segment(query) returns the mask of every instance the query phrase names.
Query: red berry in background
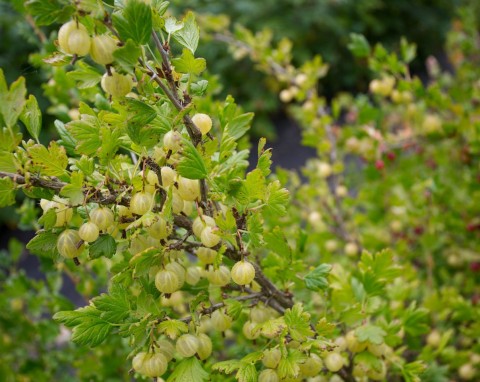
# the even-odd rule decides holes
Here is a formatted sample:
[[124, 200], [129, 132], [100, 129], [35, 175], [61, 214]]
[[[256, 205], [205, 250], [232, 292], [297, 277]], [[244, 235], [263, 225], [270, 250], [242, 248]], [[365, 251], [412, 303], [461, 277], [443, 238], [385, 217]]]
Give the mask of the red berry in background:
[[396, 158], [396, 154], [393, 152], [389, 152], [386, 154], [387, 158], [391, 161], [394, 161]]
[[379, 171], [384, 169], [385, 165], [384, 161], [382, 160], [378, 160], [375, 162], [375, 166], [378, 171], [379, 169]]
[[417, 235], [422, 235], [424, 231], [424, 228], [421, 226], [416, 226], [414, 229], [414, 233]]
[[471, 301], [473, 305], [477, 305], [480, 301], [480, 295], [478, 294], [474, 294], [473, 296], [472, 294]]
[[466, 231], [473, 232], [477, 227], [477, 225], [473, 223], [469, 223], [466, 228], [468, 230]]
[[470, 267], [471, 271], [476, 272], [480, 272], [480, 261], [474, 261], [470, 263]]

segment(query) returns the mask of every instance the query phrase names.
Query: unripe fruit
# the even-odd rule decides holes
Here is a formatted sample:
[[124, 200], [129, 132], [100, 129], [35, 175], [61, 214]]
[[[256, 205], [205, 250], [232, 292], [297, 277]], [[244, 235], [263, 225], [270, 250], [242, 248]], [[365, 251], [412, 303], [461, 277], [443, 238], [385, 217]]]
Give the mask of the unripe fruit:
[[381, 365], [381, 369], [379, 370], [372, 368], [367, 371], [367, 375], [370, 379], [378, 381], [384, 381], [385, 379], [387, 369], [385, 364], [386, 363], [382, 361], [380, 364]]
[[258, 305], [254, 307], [253, 307], [250, 312], [250, 316], [252, 321], [257, 323], [261, 323], [265, 322], [271, 318], [271, 313], [268, 309], [263, 306]]
[[319, 374], [322, 369], [323, 365], [323, 363], [321, 359], [317, 354], [311, 353], [309, 357], [304, 363], [300, 364], [299, 363], [300, 371], [304, 377], [313, 377]]
[[176, 345], [176, 349], [179, 354], [183, 357], [190, 357], [194, 355], [198, 351], [200, 343], [197, 337], [191, 334], [184, 334], [177, 339]]
[[278, 365], [281, 359], [281, 352], [278, 348], [274, 348], [272, 349], [268, 349], [263, 352], [264, 354], [262, 361], [265, 366], [265, 367], [275, 369]]
[[340, 185], [336, 187], [335, 192], [338, 197], [343, 198], [347, 196], [348, 195], [348, 191], [347, 187], [343, 186], [344, 185]]
[[192, 214], [193, 210], [194, 207], [192, 202], [186, 201], [184, 201], [184, 207], [183, 205], [182, 213], [186, 215], [186, 216], [190, 216]]
[[234, 282], [239, 285], [246, 285], [251, 283], [255, 277], [255, 269], [251, 263], [246, 261], [238, 261], [232, 268], [231, 273], [231, 277]]
[[176, 291], [180, 288], [180, 281], [176, 273], [170, 270], [161, 270], [156, 274], [155, 279], [155, 285], [158, 290], [163, 293], [170, 294]]
[[279, 93], [279, 97], [282, 102], [286, 103], [290, 102], [293, 98], [294, 97], [294, 93], [290, 90], [292, 89], [284, 89]]
[[220, 242], [221, 238], [213, 232], [213, 228], [207, 226], [202, 232], [200, 237], [203, 245], [210, 248], [215, 246]]
[[265, 369], [259, 374], [258, 378], [258, 382], [277, 382], [280, 380], [276, 371], [271, 369]]
[[173, 192], [172, 195], [172, 209], [173, 213], [178, 214], [183, 210], [184, 206], [184, 202], [183, 200], [177, 192]]
[[88, 243], [93, 242], [99, 237], [99, 229], [97, 225], [95, 223], [91, 222], [86, 222], [79, 228], [79, 232], [78, 233], [81, 239]]
[[217, 251], [204, 247], [199, 247], [196, 252], [196, 254], [198, 258], [202, 263], [207, 264], [213, 264], [215, 260], [217, 255]]
[[167, 369], [168, 362], [163, 354], [159, 353], [149, 354], [144, 358], [140, 373], [148, 377], [159, 377], [164, 374]]
[[437, 115], [431, 114], [427, 114], [429, 115], [426, 115], [422, 125], [423, 130], [428, 133], [431, 133], [436, 132], [441, 130], [442, 124], [442, 120]]
[[66, 206], [60, 203], [55, 203], [56, 205], [56, 220], [55, 227], [60, 227], [66, 225], [72, 219], [73, 215], [73, 209]]
[[369, 352], [377, 357], [380, 357], [385, 354], [385, 350], [386, 346], [385, 344], [380, 344], [380, 345], [369, 343], [367, 347], [367, 349]]
[[432, 330], [427, 337], [426, 342], [427, 340], [427, 344], [433, 347], [437, 347], [440, 345], [441, 339], [441, 334], [436, 330]]
[[207, 274], [207, 277], [211, 284], [222, 287], [226, 285], [230, 282], [230, 271], [227, 267], [222, 265], [218, 269], [214, 270], [214, 269], [210, 270]]
[[358, 248], [356, 244], [352, 242], [345, 244], [345, 253], [349, 256], [353, 256], [357, 255], [358, 251]]
[[141, 352], [137, 354], [136, 354], [134, 358], [132, 360], [132, 366], [134, 370], [140, 373], [142, 373], [144, 362], [147, 356], [147, 353], [145, 352]]
[[90, 55], [93, 60], [97, 63], [101, 65], [105, 65], [113, 63], [114, 59], [113, 53], [117, 48], [117, 44], [115, 40], [110, 36], [105, 34], [103, 35], [98, 35], [93, 37], [91, 42]]
[[83, 249], [83, 245], [77, 248], [77, 244], [81, 241], [81, 239], [77, 231], [71, 229], [67, 229], [61, 233], [58, 238], [57, 243], [57, 248], [61, 256], [68, 258], [73, 258], [78, 257], [82, 253]]
[[129, 93], [133, 87], [133, 83], [132, 78], [128, 75], [123, 75], [115, 72], [112, 67], [111, 72], [111, 76], [105, 73], [101, 81], [101, 86], [104, 91], [114, 97], [122, 97]]
[[192, 118], [193, 122], [203, 135], [207, 134], [211, 129], [212, 127], [212, 122], [211, 117], [206, 114], [200, 113], [196, 113]]
[[75, 54], [79, 56], [84, 56], [89, 52], [91, 43], [87, 30], [83, 25], [73, 20], [61, 26], [58, 35], [58, 42], [60, 47], [65, 53], [70, 54]]
[[362, 351], [366, 349], [367, 345], [367, 342], [359, 342], [356, 336], [354, 330], [347, 332], [346, 337], [347, 347], [351, 352], [356, 353], [362, 352]]
[[215, 220], [211, 217], [207, 215], [203, 215], [195, 218], [192, 224], [192, 230], [196, 236], [200, 238], [201, 234], [205, 227], [209, 226], [210, 227], [215, 227], [216, 225]]
[[182, 177], [178, 177], [177, 181], [178, 189], [178, 193], [183, 200], [188, 201], [194, 201], [200, 199], [200, 190], [199, 181], [186, 178]]
[[176, 131], [168, 131], [164, 136], [163, 142], [165, 150], [170, 150], [174, 152], [175, 152], [181, 149], [182, 139], [182, 138], [181, 134]]
[[114, 216], [113, 212], [109, 209], [105, 207], [98, 207], [91, 211], [89, 215], [90, 221], [96, 225], [100, 229], [98, 230], [104, 231], [108, 229], [114, 222]]
[[155, 239], [160, 240], [167, 238], [170, 234], [172, 230], [165, 219], [161, 216], [156, 217], [158, 220], [148, 227], [146, 229], [147, 233], [152, 237]]
[[174, 354], [175, 348], [173, 344], [169, 341], [165, 339], [159, 339], [161, 340], [157, 340], [157, 351], [165, 357], [168, 363], [171, 359], [172, 359]]
[[328, 354], [324, 360], [325, 365], [329, 371], [333, 372], [337, 372], [338, 371], [342, 368], [344, 364], [344, 360], [342, 356], [338, 353], [334, 352]]
[[475, 369], [472, 364], [468, 363], [466, 363], [461, 366], [458, 371], [459, 376], [464, 380], [472, 380], [475, 376]]
[[198, 267], [194, 266], [189, 266], [191, 267], [188, 267], [186, 272], [185, 281], [190, 285], [195, 285], [200, 281], [201, 275], [201, 271]]
[[169, 187], [174, 184], [177, 175], [176, 171], [171, 168], [167, 166], [165, 166], [161, 168], [162, 185], [165, 187]]
[[254, 340], [260, 336], [260, 331], [255, 329], [257, 325], [258, 324], [251, 321], [246, 321], [243, 326], [242, 331], [246, 338], [250, 340]]
[[130, 203], [130, 211], [134, 214], [139, 215], [143, 215], [152, 209], [153, 201], [153, 195], [145, 192], [138, 192], [132, 196]]
[[197, 353], [198, 357], [202, 360], [204, 360], [210, 356], [212, 352], [212, 342], [206, 334], [202, 333], [197, 336], [199, 344], [197, 351]]
[[332, 173], [332, 168], [330, 164], [325, 162], [319, 162], [317, 166], [318, 172], [321, 177], [325, 178], [329, 177]]
[[213, 312], [211, 316], [211, 320], [213, 327], [217, 330], [222, 332], [227, 330], [228, 329], [232, 326], [232, 318], [226, 314], [221, 310], [217, 310]]
[[146, 180], [148, 184], [155, 186], [155, 185], [159, 185], [159, 180], [157, 174], [153, 171], [148, 171], [146, 175]]
[[166, 270], [174, 272], [177, 276], [179, 281], [179, 288], [184, 285], [186, 271], [184, 267], [180, 264], [177, 262], [172, 262], [168, 264], [165, 267]]

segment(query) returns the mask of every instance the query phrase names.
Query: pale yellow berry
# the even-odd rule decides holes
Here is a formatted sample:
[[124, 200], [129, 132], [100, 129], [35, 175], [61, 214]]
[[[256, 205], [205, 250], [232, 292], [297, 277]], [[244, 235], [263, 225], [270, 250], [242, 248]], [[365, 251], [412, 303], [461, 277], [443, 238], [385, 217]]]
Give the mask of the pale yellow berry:
[[212, 121], [210, 117], [206, 114], [200, 113], [196, 113], [192, 118], [193, 123], [195, 124], [202, 134], [203, 135], [207, 134], [211, 129], [212, 127]]
[[98, 227], [95, 223], [91, 222], [86, 222], [79, 228], [79, 232], [78, 232], [81, 239], [88, 243], [93, 242], [99, 237], [99, 229]]
[[203, 230], [200, 237], [202, 244], [206, 247], [210, 248], [215, 246], [220, 242], [221, 238], [215, 233], [214, 232], [214, 228], [208, 226], [203, 229]]
[[177, 339], [176, 345], [176, 349], [179, 354], [183, 357], [190, 357], [194, 355], [199, 350], [200, 343], [197, 337], [191, 334], [184, 334]]
[[182, 177], [178, 177], [177, 181], [178, 193], [184, 201], [194, 201], [200, 199], [200, 190], [199, 181], [186, 178]]
[[82, 252], [84, 247], [83, 246], [77, 247], [81, 240], [80, 236], [76, 230], [66, 229], [59, 236], [57, 242], [57, 248], [60, 255], [66, 258], [74, 258], [79, 256]]
[[111, 67], [111, 75], [105, 73], [101, 81], [101, 86], [104, 91], [114, 97], [123, 97], [130, 92], [133, 86], [133, 82], [132, 78], [128, 75], [124, 75], [117, 73]]
[[246, 261], [238, 261], [232, 268], [231, 273], [231, 277], [234, 282], [239, 285], [246, 285], [251, 283], [255, 277], [255, 269], [251, 263]]
[[139, 215], [143, 215], [149, 211], [150, 211], [153, 206], [153, 195], [149, 193], [145, 192], [138, 192], [132, 196], [130, 203], [130, 211], [134, 214]]
[[93, 60], [99, 64], [104, 65], [113, 63], [114, 59], [113, 53], [117, 48], [117, 43], [115, 39], [105, 33], [104, 35], [98, 35], [93, 37], [91, 43], [90, 51], [90, 55]]

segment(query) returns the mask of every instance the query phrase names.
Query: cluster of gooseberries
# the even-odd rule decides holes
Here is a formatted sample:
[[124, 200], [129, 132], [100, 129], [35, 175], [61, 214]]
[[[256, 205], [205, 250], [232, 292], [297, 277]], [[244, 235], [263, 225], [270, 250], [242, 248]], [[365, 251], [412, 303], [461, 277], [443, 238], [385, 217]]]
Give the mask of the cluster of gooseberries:
[[101, 85], [104, 91], [114, 97], [122, 97], [129, 93], [133, 86], [133, 80], [130, 76], [117, 73], [110, 65], [115, 61], [114, 53], [118, 46], [118, 40], [107, 34], [96, 35], [91, 38], [86, 27], [77, 20], [71, 20], [63, 25], [59, 30], [58, 35], [58, 46], [63, 53], [77, 57], [81, 57], [89, 54], [92, 60], [98, 64], [107, 66], [108, 69], [102, 78]]

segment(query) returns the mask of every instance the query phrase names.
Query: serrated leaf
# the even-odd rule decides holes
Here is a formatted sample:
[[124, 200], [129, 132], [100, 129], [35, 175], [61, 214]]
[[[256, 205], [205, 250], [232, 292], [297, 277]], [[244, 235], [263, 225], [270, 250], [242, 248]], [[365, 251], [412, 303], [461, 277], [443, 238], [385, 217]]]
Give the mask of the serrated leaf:
[[17, 161], [13, 153], [2, 151], [0, 151], [0, 171], [14, 173], [17, 171]]
[[315, 331], [316, 331], [318, 337], [320, 337], [331, 338], [334, 333], [335, 329], [335, 324], [329, 323], [325, 317], [324, 317], [319, 320], [319, 321], [315, 327]]
[[128, 292], [121, 287], [117, 286], [115, 290], [109, 294], [104, 293], [97, 297], [92, 300], [93, 303], [98, 310], [101, 311], [101, 318], [111, 323], [121, 323], [129, 314], [130, 309], [130, 305], [127, 296]]
[[210, 374], [204, 370], [201, 364], [197, 358], [193, 357], [189, 357], [176, 364], [174, 370], [167, 380], [167, 382], [202, 382], [208, 380]]
[[40, 26], [45, 25], [50, 25], [56, 22], [62, 22], [67, 21], [70, 17], [75, 11], [74, 7], [70, 5], [65, 5], [65, 3], [57, 0], [31, 0], [27, 1], [25, 5], [27, 9], [29, 14], [32, 15], [35, 20], [36, 24]]
[[141, 45], [149, 42], [152, 30], [152, 16], [150, 8], [148, 5], [140, 1], [128, 1], [124, 9], [119, 13], [114, 13], [112, 16], [114, 26], [119, 33], [123, 41], [130, 39], [137, 44]]
[[383, 329], [377, 326], [371, 324], [367, 324], [356, 329], [355, 334], [359, 341], [359, 342], [363, 342], [367, 341], [373, 344], [380, 345], [384, 342], [384, 338], [387, 334]]
[[265, 178], [261, 170], [255, 169], [247, 174], [245, 184], [246, 189], [248, 193], [249, 200], [252, 202], [258, 200], [263, 200], [265, 197], [266, 186], [265, 182]]
[[231, 299], [226, 299], [225, 301], [226, 313], [234, 320], [236, 320], [240, 315], [243, 309], [243, 305], [241, 302]]
[[172, 63], [174, 66], [176, 72], [181, 73], [197, 75], [201, 74], [206, 68], [206, 60], [203, 58], [195, 58], [191, 51], [184, 48], [181, 57], [172, 59]]
[[295, 349], [290, 349], [287, 357], [282, 357], [278, 365], [277, 370], [278, 375], [281, 379], [288, 378], [295, 378], [299, 375], [300, 369], [298, 365], [306, 359], [305, 355], [299, 351]]
[[62, 323], [68, 327], [72, 327], [72, 341], [80, 345], [96, 346], [102, 343], [108, 336], [112, 328], [112, 326], [105, 320], [101, 318], [101, 312], [93, 306], [88, 306], [74, 311], [67, 311], [59, 312], [53, 316], [55, 321]]
[[9, 178], [5, 177], [6, 178], [0, 178], [0, 207], [5, 207], [11, 205], [15, 203], [15, 185], [13, 181]]
[[307, 274], [304, 279], [306, 287], [311, 290], [316, 291], [324, 290], [329, 286], [328, 282], [327, 277], [332, 268], [331, 264], [322, 264]]
[[248, 113], [242, 114], [233, 118], [233, 119], [229, 121], [225, 127], [224, 133], [236, 140], [240, 139], [250, 128], [254, 115], [255, 114], [250, 112]]
[[50, 231], [44, 231], [36, 234], [34, 238], [27, 244], [26, 248], [32, 253], [43, 256], [48, 256], [54, 258], [58, 256], [58, 252], [56, 244], [58, 239], [58, 235]]
[[72, 61], [72, 57], [68, 55], [58, 52], [54, 52], [53, 54], [48, 57], [43, 59], [42, 61], [52, 66], [58, 66], [58, 67], [67, 65], [68, 64]]
[[94, 242], [89, 245], [89, 256], [92, 260], [100, 257], [104, 257], [111, 258], [116, 252], [117, 245], [115, 239], [111, 235], [107, 234], [103, 234]]
[[246, 363], [251, 363], [253, 364], [260, 360], [264, 357], [264, 352], [262, 351], [256, 351], [258, 352], [253, 352], [248, 354], [241, 359], [241, 362], [245, 364]]
[[69, 155], [73, 155], [75, 152], [76, 141], [75, 140], [72, 136], [67, 130], [64, 123], [59, 120], [55, 120], [54, 124], [57, 131], [61, 139], [56, 142], [58, 143], [64, 147]]
[[261, 170], [265, 177], [266, 177], [271, 173], [271, 169], [270, 168], [272, 163], [271, 158], [272, 154], [272, 150], [270, 149], [265, 150], [264, 148], [266, 143], [266, 139], [262, 137], [259, 141], [257, 153], [258, 157], [257, 168]]
[[[9, 129], [6, 127], [0, 129], [0, 151], [5, 151], [10, 152], [15, 150], [20, 143], [22, 139], [22, 134], [17, 131], [16, 127]], [[0, 120], [1, 122], [1, 117]]]
[[228, 361], [224, 361], [218, 362], [211, 366], [213, 371], [218, 371], [226, 374], [230, 374], [241, 367], [242, 363], [238, 360], [226, 360]]
[[284, 318], [286, 324], [287, 324], [291, 337], [295, 340], [301, 341], [305, 341], [307, 337], [311, 337], [314, 333], [310, 326], [310, 314], [303, 311], [303, 306], [297, 302], [292, 308], [285, 311]]
[[21, 77], [11, 84], [10, 88], [8, 89], [3, 72], [0, 68], [0, 112], [7, 127], [12, 128], [23, 111], [26, 102], [25, 98], [26, 94], [25, 78]]
[[193, 144], [189, 141], [185, 139], [183, 142], [183, 155], [181, 160], [177, 167], [177, 170], [180, 175], [186, 178], [193, 179], [204, 179], [208, 174], [205, 164], [201, 156]]
[[77, 65], [77, 69], [73, 71], [67, 73], [67, 77], [77, 82], [77, 87], [80, 89], [85, 89], [90, 88], [96, 86], [100, 82], [102, 78], [102, 74], [100, 73], [94, 68], [83, 61], [79, 61]]
[[257, 378], [258, 374], [256, 370], [255, 365], [249, 364], [242, 364], [238, 370], [235, 376], [238, 382], [257, 382]]
[[60, 146], [54, 141], [52, 141], [47, 149], [46, 147], [40, 144], [37, 144], [28, 148], [28, 153], [32, 160], [34, 166], [39, 169], [42, 175], [53, 176], [61, 176], [66, 174], [66, 168], [68, 164], [68, 160], [65, 149], [64, 147]]
[[125, 73], [132, 73], [135, 66], [138, 62], [138, 59], [141, 55], [141, 48], [130, 39], [125, 43], [125, 45], [119, 48], [114, 51], [113, 56], [115, 57], [115, 61], [121, 68]]
[[188, 332], [188, 328], [187, 324], [181, 321], [177, 320], [165, 320], [160, 323], [157, 328], [160, 333], [163, 333], [170, 338], [173, 339], [177, 338], [181, 333], [186, 333]]
[[56, 222], [57, 218], [57, 213], [55, 209], [51, 208], [43, 214], [39, 219], [38, 221], [45, 229], [49, 229], [53, 228]]
[[427, 333], [430, 329], [428, 324], [429, 322], [428, 316], [429, 314], [428, 310], [421, 308], [416, 308], [415, 302], [412, 302], [408, 308], [404, 312], [403, 318], [402, 318], [404, 326], [406, 332], [412, 336], [418, 336]]
[[41, 129], [42, 121], [42, 115], [37, 102], [36, 98], [32, 95], [30, 95], [25, 105], [25, 108], [20, 116], [20, 120], [24, 123], [30, 135], [38, 142], [39, 134]]
[[97, 118], [89, 115], [83, 114], [80, 120], [69, 122], [66, 126], [67, 130], [76, 141], [76, 151], [81, 154], [87, 155], [87, 156], [95, 154], [102, 144], [99, 133], [100, 129], [100, 125]]
[[70, 183], [63, 187], [60, 192], [60, 195], [64, 196], [68, 198], [71, 205], [76, 206], [82, 204], [84, 200], [83, 185], [84, 178], [83, 173], [77, 172], [73, 172], [71, 175]]
[[283, 317], [280, 317], [280, 318], [268, 320], [261, 324], [260, 331], [262, 333], [268, 338], [272, 338], [276, 336], [279, 336], [287, 326], [284, 321]]
[[207, 91], [209, 82], [206, 80], [199, 80], [198, 82], [192, 83], [190, 88], [191, 90], [191, 94], [194, 96], [199, 96], [197, 97], [203, 96], [206, 92]]
[[423, 373], [427, 370], [427, 367], [423, 361], [416, 361], [409, 363], [405, 364], [402, 368], [402, 374], [405, 379], [405, 382], [419, 382], [423, 380], [419, 377], [421, 377]]
[[266, 207], [265, 208], [266, 211], [280, 216], [284, 216], [287, 212], [287, 208], [290, 198], [288, 190], [282, 188], [280, 183], [277, 179], [268, 185], [265, 198]]
[[172, 34], [172, 35], [176, 41], [186, 48], [190, 50], [193, 55], [197, 48], [199, 40], [199, 28], [196, 22], [194, 12], [189, 11], [183, 20], [183, 28], [179, 30]]

